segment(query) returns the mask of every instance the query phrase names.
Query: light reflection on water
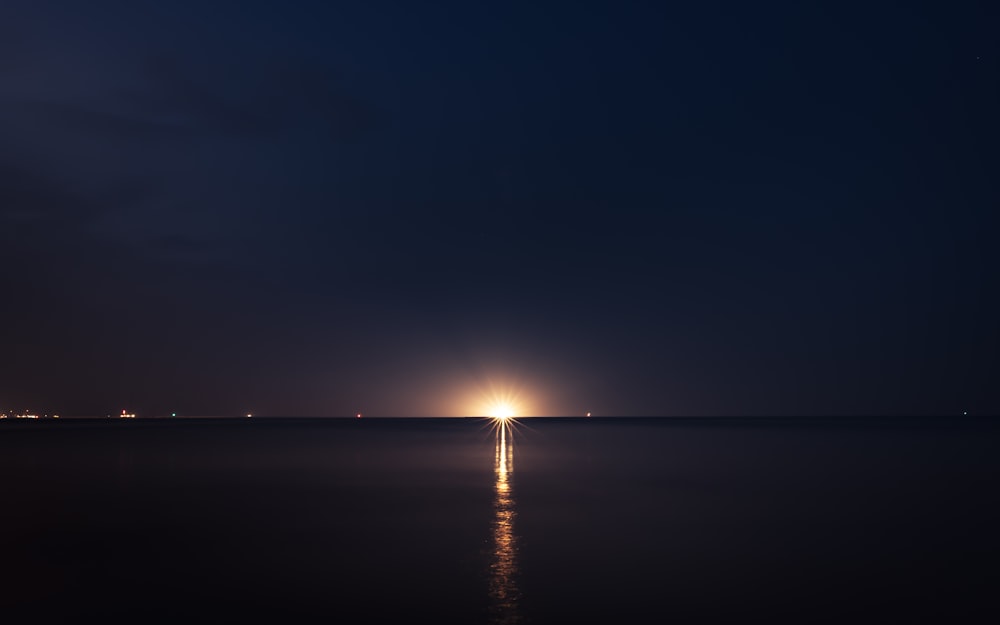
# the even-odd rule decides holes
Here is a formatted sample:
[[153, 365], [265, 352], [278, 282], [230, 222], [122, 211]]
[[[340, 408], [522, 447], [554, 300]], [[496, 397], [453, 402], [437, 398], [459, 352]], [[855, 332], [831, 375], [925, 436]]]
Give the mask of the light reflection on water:
[[501, 423], [496, 432], [495, 463], [495, 487], [492, 560], [490, 566], [490, 591], [492, 623], [516, 623], [521, 622], [519, 607], [520, 592], [517, 584], [518, 566], [518, 542], [515, 530], [516, 511], [512, 488], [513, 458], [513, 439], [508, 424]]

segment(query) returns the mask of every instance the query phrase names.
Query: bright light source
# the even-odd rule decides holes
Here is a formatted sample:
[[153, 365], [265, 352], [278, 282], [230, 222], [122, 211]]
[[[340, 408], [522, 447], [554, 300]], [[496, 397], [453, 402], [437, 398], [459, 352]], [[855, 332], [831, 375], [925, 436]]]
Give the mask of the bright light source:
[[499, 420], [507, 420], [513, 418], [515, 415], [515, 411], [512, 405], [506, 402], [496, 402], [490, 406], [488, 414], [489, 417]]

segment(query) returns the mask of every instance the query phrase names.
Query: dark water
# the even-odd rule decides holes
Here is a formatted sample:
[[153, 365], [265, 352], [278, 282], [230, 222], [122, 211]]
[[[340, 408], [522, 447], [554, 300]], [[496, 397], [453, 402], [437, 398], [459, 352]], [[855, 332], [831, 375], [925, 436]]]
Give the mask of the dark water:
[[398, 622], [466, 623], [695, 622], [739, 621], [869, 623], [931, 619], [940, 622], [999, 622], [1000, 426], [986, 420], [924, 419], [778, 420], [532, 419], [501, 439], [481, 421], [467, 419], [245, 420], [224, 421], [0, 422], [0, 620], [4, 623], [99, 623]]

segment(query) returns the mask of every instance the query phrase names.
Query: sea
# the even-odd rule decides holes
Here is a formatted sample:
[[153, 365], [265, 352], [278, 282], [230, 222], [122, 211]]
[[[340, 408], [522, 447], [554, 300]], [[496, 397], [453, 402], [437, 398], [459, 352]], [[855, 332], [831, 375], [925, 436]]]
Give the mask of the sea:
[[480, 418], [251, 418], [216, 419], [73, 419], [0, 422], [0, 623], [456, 623], [904, 623], [997, 623], [1000, 617], [1000, 420], [967, 417], [915, 418], [524, 418], [504, 427]]

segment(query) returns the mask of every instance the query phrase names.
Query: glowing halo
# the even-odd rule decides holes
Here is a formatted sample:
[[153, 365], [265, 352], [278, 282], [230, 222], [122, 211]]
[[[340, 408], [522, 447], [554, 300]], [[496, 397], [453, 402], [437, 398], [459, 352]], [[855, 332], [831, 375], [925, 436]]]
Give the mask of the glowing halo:
[[502, 401], [498, 401], [489, 406], [487, 413], [487, 416], [494, 419], [504, 421], [512, 419], [516, 416], [514, 407], [510, 403]]
[[536, 395], [530, 386], [508, 378], [482, 378], [473, 386], [466, 387], [463, 400], [464, 407], [462, 414], [479, 419], [484, 430], [498, 436], [503, 432], [512, 443], [512, 436], [523, 427], [531, 430], [521, 422], [537, 412]]
[[502, 401], [497, 401], [490, 404], [487, 408], [485, 417], [489, 425], [489, 430], [500, 436], [506, 435], [512, 438], [517, 427], [521, 425], [518, 419], [518, 413], [513, 403]]
[[474, 409], [471, 414], [485, 417], [492, 419], [510, 420], [525, 416], [531, 408], [522, 390], [512, 385], [500, 385], [490, 381], [485, 388], [480, 388], [473, 405]]

